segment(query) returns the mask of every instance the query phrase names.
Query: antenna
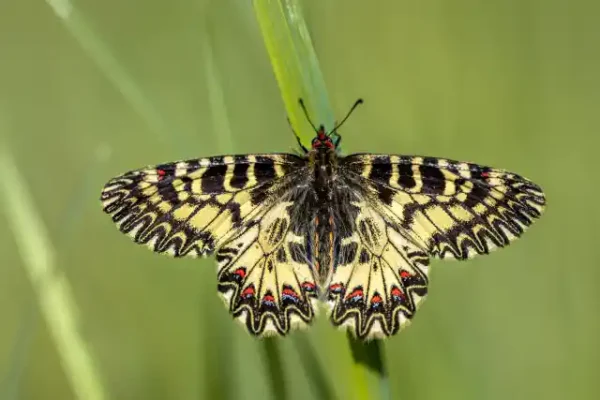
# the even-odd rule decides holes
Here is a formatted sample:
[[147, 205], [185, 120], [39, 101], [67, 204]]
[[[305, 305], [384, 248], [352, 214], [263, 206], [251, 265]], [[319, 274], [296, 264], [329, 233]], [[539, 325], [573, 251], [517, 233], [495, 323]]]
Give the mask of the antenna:
[[303, 145], [299, 136], [294, 129], [289, 118], [287, 118], [288, 123], [299, 145], [306, 154], [308, 151], [308, 149]]
[[361, 104], [363, 103], [363, 99], [360, 98], [355, 101], [355, 102], [348, 112], [346, 116], [342, 119], [342, 121], [335, 126], [330, 132], [331, 133], [336, 132], [336, 130], [344, 124], [344, 123], [356, 108], [357, 107]]
[[311, 120], [308, 113], [303, 100], [301, 97], [299, 100], [299, 103], [308, 121], [313, 128], [316, 133], [318, 130]]

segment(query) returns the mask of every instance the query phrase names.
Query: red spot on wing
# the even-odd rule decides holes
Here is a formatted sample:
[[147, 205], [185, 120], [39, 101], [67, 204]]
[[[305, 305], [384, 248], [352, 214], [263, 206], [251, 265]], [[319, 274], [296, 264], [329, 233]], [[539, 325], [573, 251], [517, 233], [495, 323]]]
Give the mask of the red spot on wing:
[[269, 296], [268, 294], [263, 297], [263, 302], [270, 302], [274, 303], [275, 301], [275, 300], [274, 296], [270, 295]]
[[339, 283], [336, 283], [331, 285], [330, 284], [329, 291], [335, 293], [340, 293], [342, 292], [344, 287], [343, 284]]
[[356, 299], [354, 300], [359, 300], [364, 297], [364, 292], [362, 288], [358, 287], [360, 288], [355, 288], [351, 293], [346, 296], [346, 301]]
[[310, 292], [314, 292], [316, 287], [314, 283], [306, 281], [301, 284], [301, 285], [304, 290], [305, 291]]
[[296, 292], [293, 289], [289, 288], [284, 288], [282, 291], [282, 295], [286, 295], [291, 296], [295, 298], [298, 298], [298, 296]]
[[481, 172], [480, 176], [483, 178], [488, 178], [490, 176], [489, 172], [484, 172], [486, 171], [482, 172]]
[[395, 297], [404, 298], [405, 296], [402, 290], [397, 287], [393, 287], [391, 291], [391, 292], [392, 297]]
[[239, 276], [243, 279], [244, 279], [246, 275], [246, 271], [245, 268], [237, 268], [239, 269], [235, 270], [234, 274]]
[[402, 270], [400, 272], [400, 277], [403, 278], [407, 278], [411, 276], [411, 275], [408, 271]]
[[255, 290], [253, 285], [252, 285], [250, 286], [249, 286], [245, 289], [242, 292], [240, 296], [244, 298], [247, 298], [254, 297], [255, 293]]
[[383, 300], [382, 297], [377, 294], [376, 294], [372, 296], [371, 302], [375, 304], [379, 304], [382, 303]]

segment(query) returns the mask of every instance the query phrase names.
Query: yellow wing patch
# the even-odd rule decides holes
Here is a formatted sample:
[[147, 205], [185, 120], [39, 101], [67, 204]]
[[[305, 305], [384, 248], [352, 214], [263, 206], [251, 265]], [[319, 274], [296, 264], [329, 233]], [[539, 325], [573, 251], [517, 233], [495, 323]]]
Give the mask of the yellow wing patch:
[[132, 237], [135, 242], [146, 245], [156, 252], [168, 254], [178, 257], [209, 255], [240, 230], [260, 212], [263, 205], [272, 201], [280, 191], [286, 189], [281, 183], [290, 177], [289, 171], [304, 161], [293, 155], [268, 155], [224, 156], [169, 163], [132, 171], [112, 179], [104, 187], [101, 196], [104, 211], [109, 214], [122, 232]]
[[294, 202], [282, 201], [274, 204], [272, 208], [241, 234], [225, 243], [217, 252], [219, 290], [232, 315], [245, 325], [250, 333], [260, 336], [285, 335], [291, 330], [311, 323], [315, 313], [318, 290], [312, 266], [306, 255], [311, 253], [306, 242], [306, 235], [301, 232], [295, 232], [291, 225], [290, 211], [294, 206]]
[[366, 340], [391, 336], [409, 324], [419, 305], [427, 293], [429, 262], [427, 254], [404, 237], [401, 232], [387, 221], [375, 210], [365, 202], [358, 202], [354, 204], [358, 209], [354, 232], [350, 237], [344, 238], [340, 244], [341, 253], [338, 259], [342, 261], [336, 265], [327, 290], [331, 321], [334, 325], [346, 328], [357, 337]]
[[343, 162], [348, 171], [349, 178], [364, 191], [370, 203], [384, 218], [400, 228], [413, 243], [427, 250], [430, 255], [445, 258], [467, 259], [478, 254], [486, 254], [496, 248], [505, 246], [521, 235], [543, 212], [545, 205], [545, 196], [541, 188], [529, 180], [508, 171], [467, 163], [444, 159], [421, 157], [358, 154], [347, 157]]

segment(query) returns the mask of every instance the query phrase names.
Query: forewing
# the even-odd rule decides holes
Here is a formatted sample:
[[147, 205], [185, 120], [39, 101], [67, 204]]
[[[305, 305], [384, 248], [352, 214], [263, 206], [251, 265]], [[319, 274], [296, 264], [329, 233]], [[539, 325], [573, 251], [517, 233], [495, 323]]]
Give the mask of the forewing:
[[355, 154], [342, 159], [341, 168], [348, 184], [358, 191], [362, 191], [379, 213], [394, 224], [411, 242], [427, 251], [429, 255], [444, 258], [466, 259], [477, 254], [486, 254], [495, 248], [505, 246], [518, 237], [541, 215], [545, 206], [545, 196], [541, 188], [530, 180], [511, 172], [475, 164], [445, 159], [423, 157]]
[[359, 200], [346, 207], [346, 214], [353, 222], [352, 235], [343, 239], [339, 245], [339, 255], [327, 291], [327, 298], [331, 311], [331, 320], [334, 325], [345, 327], [358, 338], [363, 339], [381, 338], [393, 335], [409, 323], [427, 292], [429, 259], [427, 253], [405, 238], [399, 228], [386, 219], [365, 200]]
[[214, 157], [162, 164], [128, 172], [109, 181], [103, 189], [101, 196], [104, 211], [109, 214], [122, 232], [132, 237], [135, 242], [146, 245], [156, 252], [169, 254], [178, 257], [208, 255], [212, 253], [231, 237], [241, 233], [255, 216], [265, 212], [267, 205], [282, 193], [286, 192], [295, 175], [302, 173], [305, 161], [297, 156], [286, 154], [265, 154], [259, 155]]
[[232, 315], [245, 325], [250, 333], [259, 336], [286, 335], [291, 329], [309, 324], [313, 320], [318, 290], [313, 267], [309, 257], [311, 253], [311, 245], [308, 239], [308, 224], [302, 224], [294, 215], [303, 206], [297, 195], [301, 195], [301, 189], [297, 189], [272, 205], [264, 214], [256, 217], [253, 222], [244, 232], [228, 241], [217, 251], [219, 290]]

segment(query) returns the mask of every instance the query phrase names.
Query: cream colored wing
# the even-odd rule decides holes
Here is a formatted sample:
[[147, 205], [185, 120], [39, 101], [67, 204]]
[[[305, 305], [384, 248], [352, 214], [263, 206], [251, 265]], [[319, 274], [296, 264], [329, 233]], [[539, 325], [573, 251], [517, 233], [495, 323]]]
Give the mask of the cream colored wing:
[[543, 212], [545, 205], [545, 196], [541, 188], [531, 181], [511, 172], [475, 164], [437, 158], [362, 154], [355, 154], [345, 158], [341, 164], [346, 181], [365, 197], [385, 219], [393, 223], [416, 245], [427, 250], [428, 254], [442, 258], [466, 259], [478, 254], [486, 254], [495, 248], [505, 246], [521, 235]]
[[155, 252], [169, 254], [176, 257], [208, 255], [212, 253], [231, 237], [245, 229], [247, 222], [252, 220], [283, 193], [289, 190], [289, 183], [293, 177], [302, 173], [305, 161], [297, 156], [285, 154], [264, 154], [241, 156], [223, 156], [176, 162], [148, 167], [126, 173], [111, 180], [104, 187], [101, 197], [104, 211], [110, 215], [121, 231], [131, 237], [137, 243], [146, 245]]
[[409, 324], [421, 302], [427, 294], [429, 259], [427, 253], [407, 239], [399, 229], [388, 221], [366, 201], [356, 201], [348, 208], [349, 214], [355, 218], [352, 235], [343, 239], [339, 246], [338, 264], [336, 264], [327, 289], [327, 298], [331, 311], [330, 319], [334, 325], [346, 328], [357, 337], [366, 340], [394, 335], [401, 329]]
[[261, 336], [285, 335], [292, 329], [310, 324], [315, 314], [318, 291], [312, 264], [309, 259], [312, 250], [307, 242], [306, 225], [292, 224], [294, 208], [300, 206], [298, 202], [282, 200], [276, 203], [266, 212], [255, 219], [244, 232], [226, 242], [217, 252], [219, 290], [232, 315], [245, 325], [250, 334]]

